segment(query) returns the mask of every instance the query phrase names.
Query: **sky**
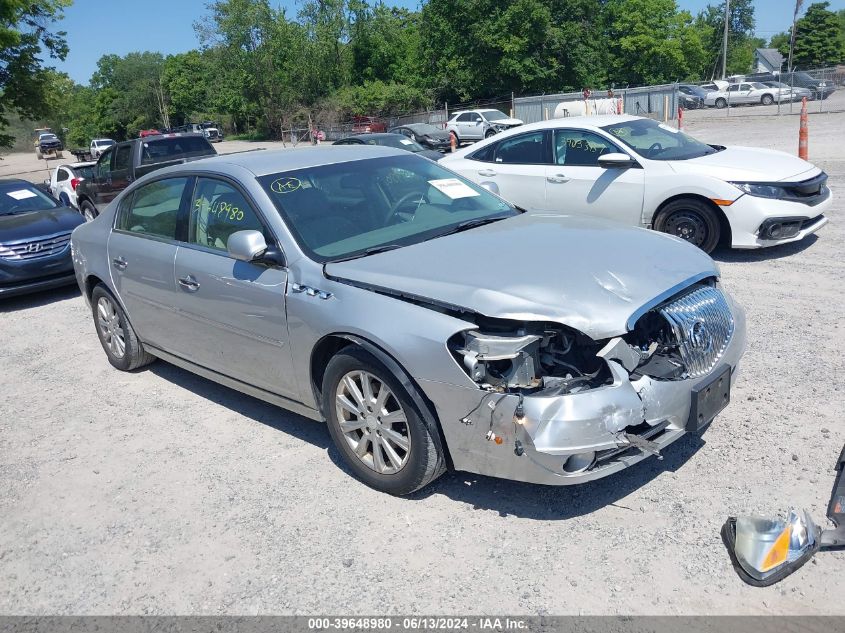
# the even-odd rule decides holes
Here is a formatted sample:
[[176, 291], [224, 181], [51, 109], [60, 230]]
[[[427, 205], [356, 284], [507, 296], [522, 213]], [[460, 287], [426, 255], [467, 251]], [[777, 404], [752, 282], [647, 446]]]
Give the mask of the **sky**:
[[[207, 0], [77, 0], [65, 12], [65, 16], [57, 28], [66, 31], [70, 52], [65, 61], [49, 60], [48, 64], [68, 73], [72, 79], [79, 83], [87, 84], [96, 68], [97, 59], [106, 54], [124, 55], [134, 51], [158, 51], [165, 55], [187, 51], [199, 45], [192, 24], [206, 14]], [[754, 0], [758, 36], [767, 39], [776, 33], [787, 29], [791, 23], [794, 0]], [[720, 0], [677, 0], [679, 6], [696, 14], [709, 3], [714, 4]], [[295, 15], [299, 3], [295, 0], [274, 3], [286, 8], [289, 15]], [[419, 0], [387, 0], [392, 4], [409, 8], [418, 8]], [[830, 9], [835, 11], [845, 8], [845, 0], [830, 0]], [[805, 0], [804, 9], [814, 0]]]

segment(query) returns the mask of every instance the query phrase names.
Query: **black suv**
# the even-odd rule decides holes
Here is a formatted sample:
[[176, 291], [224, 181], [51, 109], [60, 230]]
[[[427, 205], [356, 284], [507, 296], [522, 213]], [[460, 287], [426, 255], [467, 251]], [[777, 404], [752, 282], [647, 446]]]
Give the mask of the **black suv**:
[[72, 230], [85, 221], [76, 211], [64, 206], [31, 183], [17, 179], [2, 179], [0, 183], [0, 297], [26, 293], [76, 283], [69, 245]]

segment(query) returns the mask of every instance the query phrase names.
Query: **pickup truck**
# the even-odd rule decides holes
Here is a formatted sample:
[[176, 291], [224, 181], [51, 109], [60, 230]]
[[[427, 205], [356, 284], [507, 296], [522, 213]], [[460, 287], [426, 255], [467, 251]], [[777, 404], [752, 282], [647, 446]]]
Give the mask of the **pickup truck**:
[[101, 155], [93, 169], [92, 177], [84, 180], [76, 187], [78, 207], [87, 221], [92, 220], [124, 189], [133, 181], [153, 171], [167, 166], [216, 155], [216, 151], [202, 134], [171, 134], [164, 136], [146, 137], [118, 143]]

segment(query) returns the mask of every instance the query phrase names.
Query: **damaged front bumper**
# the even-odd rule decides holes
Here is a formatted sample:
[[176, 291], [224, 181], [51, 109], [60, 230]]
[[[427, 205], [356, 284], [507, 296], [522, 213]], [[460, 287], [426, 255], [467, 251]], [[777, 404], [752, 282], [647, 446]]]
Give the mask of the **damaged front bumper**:
[[606, 359], [613, 379], [612, 383], [589, 391], [549, 397], [489, 392], [422, 380], [421, 385], [437, 410], [453, 466], [457, 470], [539, 484], [568, 485], [594, 480], [624, 469], [659, 452], [693, 428], [705, 427], [711, 420], [701, 419], [689, 424], [695, 391], [722, 375], [734, 382], [739, 362], [745, 347], [745, 316], [741, 306], [729, 301], [735, 328], [718, 364], [703, 376], [682, 380], [662, 380], [646, 376], [634, 378], [617, 360]]

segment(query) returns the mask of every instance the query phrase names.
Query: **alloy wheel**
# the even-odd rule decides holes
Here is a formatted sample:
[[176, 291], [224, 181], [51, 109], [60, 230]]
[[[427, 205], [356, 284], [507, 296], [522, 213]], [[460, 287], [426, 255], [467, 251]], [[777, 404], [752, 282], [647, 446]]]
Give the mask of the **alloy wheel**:
[[120, 322], [120, 318], [116, 307], [112, 301], [106, 297], [100, 297], [97, 303], [97, 322], [104, 344], [115, 357], [119, 359], [125, 355], [126, 347], [125, 334]]
[[386, 475], [398, 473], [409, 461], [411, 446], [411, 437], [406, 415], [399, 401], [387, 385], [375, 375], [365, 371], [354, 371], [345, 374], [338, 384], [335, 395], [335, 404], [338, 423], [345, 440], [356, 457], [369, 468], [377, 473]]

